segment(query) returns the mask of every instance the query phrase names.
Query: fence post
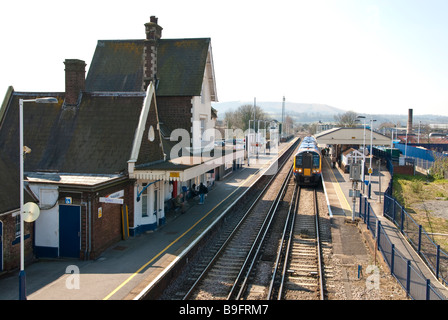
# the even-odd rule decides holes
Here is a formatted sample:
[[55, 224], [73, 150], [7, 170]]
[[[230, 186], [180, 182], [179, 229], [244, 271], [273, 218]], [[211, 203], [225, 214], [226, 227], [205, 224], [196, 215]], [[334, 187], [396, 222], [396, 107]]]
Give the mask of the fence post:
[[360, 192], [359, 201], [359, 215], [361, 219], [362, 216], [362, 195]]
[[367, 229], [370, 230], [369, 224], [370, 216], [370, 210], [371, 208], [370, 203], [367, 203], [367, 220], [366, 218]]
[[421, 241], [422, 229], [422, 225], [419, 225], [419, 229], [418, 244], [418, 254], [420, 254], [421, 248]]
[[406, 290], [408, 295], [410, 295], [410, 286], [411, 280], [410, 282], [411, 270], [411, 261], [409, 260], [407, 260], [407, 268], [406, 285]]
[[437, 249], [436, 264], [436, 278], [439, 279], [439, 275], [440, 261], [440, 245], [437, 245]]
[[392, 220], [394, 223], [394, 224], [396, 223], [395, 218], [395, 208], [396, 202], [395, 198], [393, 198], [392, 213]]
[[426, 288], [426, 300], [430, 300], [430, 279], [427, 279]]
[[400, 229], [403, 234], [404, 226], [404, 207], [401, 207], [401, 224]]
[[391, 271], [391, 275], [395, 274], [394, 273], [394, 266], [395, 246], [393, 243], [391, 246], [391, 263], [390, 267]]
[[380, 223], [379, 219], [377, 219], [377, 231], [376, 229], [377, 233], [377, 248], [379, 248], [380, 244], [380, 235], [381, 221]]
[[367, 206], [367, 197], [364, 197], [364, 220], [363, 218], [364, 222], [365, 224], [367, 220], [368, 207]]

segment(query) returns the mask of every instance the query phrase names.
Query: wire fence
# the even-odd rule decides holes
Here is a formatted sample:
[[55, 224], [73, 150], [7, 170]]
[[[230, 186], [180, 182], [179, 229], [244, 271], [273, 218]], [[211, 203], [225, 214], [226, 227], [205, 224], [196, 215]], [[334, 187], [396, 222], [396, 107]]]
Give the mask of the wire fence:
[[[384, 228], [367, 200], [367, 197], [360, 195], [359, 216], [364, 222], [376, 240], [378, 247], [390, 269], [391, 272], [413, 300], [445, 300], [445, 298], [418, 269], [411, 260], [406, 259], [404, 255], [400, 252], [390, 240]], [[411, 217], [407, 218], [408, 216], [406, 212], [395, 199], [385, 193], [384, 210], [384, 215], [393, 221], [400, 229], [403, 233], [412, 238], [409, 242], [414, 246], [416, 242], [419, 249], [419, 253], [424, 254], [430, 263], [438, 265], [436, 269], [438, 274], [445, 283], [447, 279], [446, 266], [441, 268], [441, 264], [448, 263], [448, 255], [438, 247], [434, 255], [434, 249], [424, 237], [423, 227], [419, 226], [415, 227], [414, 223]]]

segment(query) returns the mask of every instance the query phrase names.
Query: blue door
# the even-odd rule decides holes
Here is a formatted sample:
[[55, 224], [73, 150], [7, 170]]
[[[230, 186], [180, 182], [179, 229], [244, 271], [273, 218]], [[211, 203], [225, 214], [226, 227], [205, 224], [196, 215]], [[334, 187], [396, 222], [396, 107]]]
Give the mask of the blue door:
[[80, 206], [76, 206], [60, 205], [59, 208], [59, 257], [65, 257], [80, 258]]

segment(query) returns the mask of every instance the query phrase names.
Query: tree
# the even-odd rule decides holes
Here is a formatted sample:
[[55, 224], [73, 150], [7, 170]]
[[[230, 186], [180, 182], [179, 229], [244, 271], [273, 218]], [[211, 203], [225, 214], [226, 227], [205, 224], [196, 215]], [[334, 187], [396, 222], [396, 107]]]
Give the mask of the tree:
[[[227, 111], [225, 114], [225, 118], [227, 122], [227, 127], [234, 129], [241, 129], [243, 132], [247, 130], [249, 126], [249, 120], [251, 120], [251, 128], [253, 129], [254, 124], [253, 119], [254, 121], [254, 106], [249, 104], [240, 106], [236, 111]], [[268, 116], [265, 113], [259, 106], [255, 106], [255, 119], [257, 123], [259, 119], [260, 121], [269, 120]], [[258, 125], [256, 125], [256, 130], [258, 130]], [[264, 128], [264, 123], [261, 127]]]
[[355, 127], [356, 125], [357, 113], [356, 113], [352, 111], [347, 111], [346, 113], [342, 114], [335, 115], [334, 118], [337, 123], [338, 126], [343, 127]]

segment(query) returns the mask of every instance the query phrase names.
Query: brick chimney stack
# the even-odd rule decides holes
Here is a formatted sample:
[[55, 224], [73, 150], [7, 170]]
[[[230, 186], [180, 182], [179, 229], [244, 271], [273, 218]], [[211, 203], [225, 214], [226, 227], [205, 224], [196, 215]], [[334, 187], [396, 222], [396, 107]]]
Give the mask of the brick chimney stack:
[[144, 42], [144, 67], [143, 90], [145, 91], [151, 81], [155, 82], [157, 74], [157, 56], [158, 42], [161, 37], [163, 28], [158, 25], [158, 18], [154, 16], [150, 16], [150, 22], [145, 24], [146, 38]]
[[408, 112], [408, 117], [407, 130], [407, 134], [412, 134], [413, 132], [413, 127], [412, 129], [413, 123], [413, 109], [409, 109]]
[[66, 59], [64, 63], [65, 65], [65, 105], [78, 105], [78, 98], [81, 91], [85, 90], [85, 70], [86, 64], [84, 61], [75, 59]]

